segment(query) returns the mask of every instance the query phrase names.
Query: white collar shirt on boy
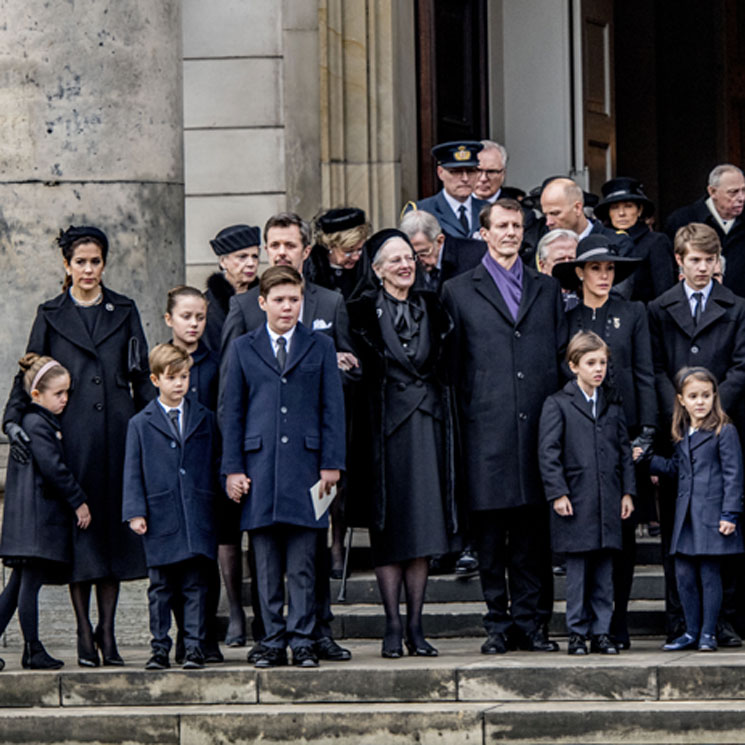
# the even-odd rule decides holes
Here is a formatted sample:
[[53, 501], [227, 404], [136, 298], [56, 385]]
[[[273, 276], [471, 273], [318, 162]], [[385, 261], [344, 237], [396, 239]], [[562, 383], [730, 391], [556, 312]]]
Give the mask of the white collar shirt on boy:
[[170, 411], [175, 410], [179, 412], [179, 433], [182, 434], [183, 432], [184, 420], [184, 399], [183, 398], [177, 407], [170, 407], [166, 405], [158, 397], [158, 403], [164, 412], [166, 416], [166, 418], [170, 420], [169, 413]]
[[683, 285], [689, 304], [691, 310], [691, 314], [695, 317], [695, 310], [698, 299], [693, 297], [694, 293], [700, 292], [702, 296], [701, 303], [701, 313], [705, 310], [708, 300], [713, 288], [713, 280], [711, 280], [706, 287], [699, 290], [690, 287], [684, 280]]
[[297, 325], [294, 326], [288, 331], [281, 335], [273, 332], [267, 323], [266, 328], [270, 338], [273, 352], [276, 358], [278, 347], [277, 341], [282, 335], [286, 341], [286, 347], [285, 347], [287, 355], [289, 356], [292, 339]]
[[593, 418], [596, 418], [596, 407], [598, 395], [596, 387], [594, 390], [592, 396], [588, 396], [581, 386], [577, 382], [577, 386], [587, 402], [592, 404], [592, 414]]

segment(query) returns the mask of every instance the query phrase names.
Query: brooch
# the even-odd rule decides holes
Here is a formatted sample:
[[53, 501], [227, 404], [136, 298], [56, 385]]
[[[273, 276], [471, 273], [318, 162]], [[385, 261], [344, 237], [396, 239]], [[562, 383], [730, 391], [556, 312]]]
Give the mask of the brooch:
[[613, 317], [613, 325], [615, 329], [619, 329], [621, 324], [621, 319], [618, 317]]
[[110, 312], [114, 311], [114, 307], [113, 304], [109, 303], [108, 302], [105, 306], [105, 309]]
[[61, 431], [57, 430], [54, 435], [58, 438], [56, 439], [62, 440], [63, 436]]
[[377, 308], [376, 309], [376, 314], [378, 319], [382, 317], [383, 313], [383, 309], [379, 307]]

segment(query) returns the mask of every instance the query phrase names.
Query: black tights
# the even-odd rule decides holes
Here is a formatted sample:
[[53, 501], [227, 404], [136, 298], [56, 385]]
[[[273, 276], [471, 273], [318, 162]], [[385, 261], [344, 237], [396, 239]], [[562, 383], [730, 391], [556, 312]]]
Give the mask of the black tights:
[[[95, 582], [98, 614], [98, 621], [97, 630], [104, 655], [108, 657], [114, 657], [117, 653], [114, 632], [114, 624], [119, 592], [119, 580], [107, 579]], [[93, 631], [90, 620], [90, 599], [93, 582], [78, 582], [70, 584], [70, 591], [71, 599], [76, 618], [78, 639], [82, 648], [92, 653], [94, 646]]]
[[43, 578], [41, 570], [31, 565], [14, 567], [7, 585], [0, 596], [0, 635], [4, 632], [17, 607], [21, 629], [26, 643], [38, 641], [38, 595], [43, 583]]
[[421, 557], [404, 562], [376, 567], [375, 571], [385, 611], [386, 619], [385, 639], [390, 642], [400, 640], [403, 632], [399, 606], [402, 584], [405, 590], [407, 617], [406, 637], [416, 646], [421, 646], [425, 640], [422, 628], [422, 612], [428, 575], [428, 558]]

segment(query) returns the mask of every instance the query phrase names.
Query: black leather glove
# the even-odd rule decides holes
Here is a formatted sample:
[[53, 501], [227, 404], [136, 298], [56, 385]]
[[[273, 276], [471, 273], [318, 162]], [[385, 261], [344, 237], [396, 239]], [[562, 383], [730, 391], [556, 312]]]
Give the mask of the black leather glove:
[[10, 454], [11, 458], [23, 466], [28, 463], [31, 457], [31, 451], [29, 447], [30, 439], [27, 434], [19, 424], [12, 422], [8, 422], [5, 427], [5, 433], [8, 437], [10, 442]]
[[655, 432], [655, 428], [650, 426], [643, 426], [641, 432], [631, 443], [632, 449], [638, 447], [642, 448], [643, 452], [643, 457], [646, 456], [651, 455]]

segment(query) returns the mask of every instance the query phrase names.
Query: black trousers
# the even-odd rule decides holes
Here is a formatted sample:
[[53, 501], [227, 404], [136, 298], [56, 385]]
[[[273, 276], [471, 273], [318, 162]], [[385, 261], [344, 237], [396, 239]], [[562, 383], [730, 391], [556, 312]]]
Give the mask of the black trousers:
[[205, 604], [210, 567], [212, 562], [204, 557], [195, 557], [184, 561], [172, 564], [149, 568], [148, 572], [150, 583], [148, 590], [151, 642], [153, 652], [169, 653], [171, 646], [169, 634], [172, 610], [176, 602], [183, 610], [183, 628], [185, 650], [201, 649], [205, 634]]
[[[327, 530], [317, 530], [317, 535], [315, 581], [315, 622], [312, 634], [313, 641], [331, 635], [331, 623], [334, 618], [331, 608], [331, 592], [330, 585], [331, 553], [327, 543]], [[249, 535], [249, 544], [248, 559], [251, 576], [250, 593], [253, 616], [251, 627], [252, 636], [255, 641], [263, 640], [266, 635], [259, 600], [255, 553], [253, 543]]]
[[[539, 599], [551, 574], [549, 544], [546, 531], [548, 516], [546, 504], [496, 510], [479, 511], [471, 514], [472, 531], [479, 557], [479, 570], [484, 598], [488, 609], [483, 622], [488, 635], [508, 633], [513, 625], [523, 634], [530, 636], [544, 619], [538, 616]], [[543, 614], [548, 610], [544, 605]]]
[[[318, 534], [326, 531], [283, 524], [279, 524], [250, 532], [250, 539], [254, 546], [257, 575], [253, 578], [258, 587], [258, 596], [265, 633], [262, 641], [266, 646], [284, 649], [288, 644], [294, 650], [312, 644], [312, 634], [315, 624], [315, 569]], [[287, 588], [288, 609], [286, 619], [283, 614], [285, 598], [285, 575]]]

